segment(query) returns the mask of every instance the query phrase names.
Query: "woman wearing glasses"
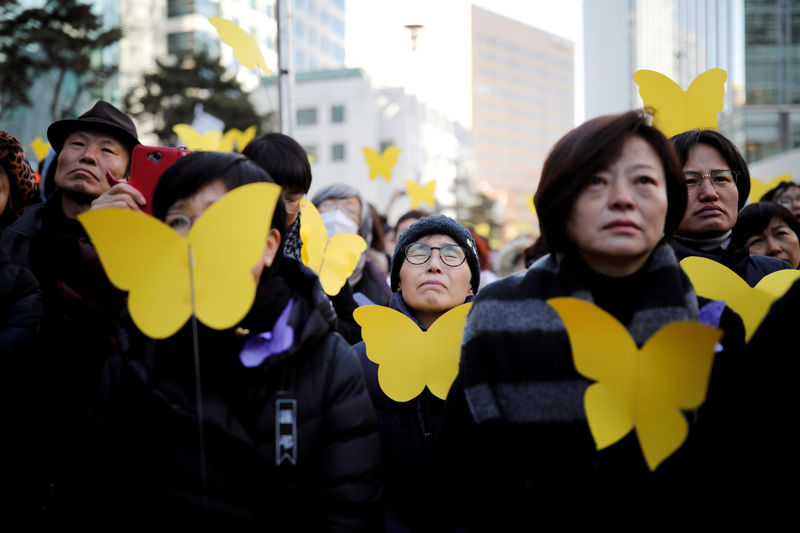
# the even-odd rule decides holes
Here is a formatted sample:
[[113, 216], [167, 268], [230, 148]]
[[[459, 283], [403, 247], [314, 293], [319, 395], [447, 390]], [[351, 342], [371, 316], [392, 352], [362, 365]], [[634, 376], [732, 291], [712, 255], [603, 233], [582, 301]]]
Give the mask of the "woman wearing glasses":
[[795, 218], [800, 222], [800, 185], [791, 181], [785, 181], [780, 184], [766, 193], [761, 197], [760, 201], [771, 201], [777, 203], [790, 210]]
[[680, 158], [688, 191], [688, 201], [686, 211], [677, 229], [673, 246], [679, 259], [689, 256], [705, 257], [719, 262], [734, 271], [753, 287], [762, 277], [774, 271], [790, 267], [787, 263], [776, 258], [755, 255], [751, 256], [746, 246], [730, 247], [731, 231], [737, 220], [739, 210], [744, 206], [750, 191], [750, 178], [747, 165], [735, 145], [721, 134], [712, 130], [691, 130], [673, 137], [672, 141]]
[[[677, 156], [668, 140], [638, 112], [629, 113], [596, 118], [576, 128], [556, 143], [544, 164], [535, 202], [542, 234], [551, 253], [536, 261], [523, 276], [513, 276], [486, 286], [476, 298], [465, 327], [459, 373], [447, 397], [447, 415], [441, 431], [439, 452], [451, 484], [447, 493], [456, 496], [451, 507], [467, 530], [532, 529], [519, 524], [545, 521], [630, 523], [634, 516], [657, 516], [659, 521], [710, 505], [715, 493], [694, 500], [697, 479], [707, 480], [710, 467], [702, 431], [707, 406], [691, 414], [688, 441], [653, 473], [646, 466], [634, 432], [599, 452], [591, 435], [584, 408], [584, 394], [590, 382], [575, 369], [566, 327], [547, 299], [569, 296], [596, 304], [622, 324], [640, 347], [659, 329], [672, 321], [698, 321], [701, 304], [667, 241], [679, 225], [686, 206], [686, 185]], [[743, 327], [729, 310], [720, 309], [724, 325], [734, 320], [721, 344], [726, 348], [733, 339], [743, 346]], [[612, 350], [596, 339], [598, 358]]]
[[[420, 395], [408, 402], [396, 402], [383, 393], [378, 382], [378, 366], [367, 358], [364, 342], [354, 346], [361, 360], [368, 389], [378, 414], [385, 482], [386, 531], [427, 531], [436, 529], [433, 519], [441, 516], [441, 497], [434, 491], [432, 452], [444, 414], [444, 402], [425, 388]], [[438, 215], [423, 218], [411, 225], [399, 238], [393, 254], [390, 277], [393, 294], [389, 307], [406, 315], [423, 330], [427, 330], [440, 316], [455, 307], [471, 300], [480, 283], [480, 269], [476, 245], [467, 229], [449, 217]]]

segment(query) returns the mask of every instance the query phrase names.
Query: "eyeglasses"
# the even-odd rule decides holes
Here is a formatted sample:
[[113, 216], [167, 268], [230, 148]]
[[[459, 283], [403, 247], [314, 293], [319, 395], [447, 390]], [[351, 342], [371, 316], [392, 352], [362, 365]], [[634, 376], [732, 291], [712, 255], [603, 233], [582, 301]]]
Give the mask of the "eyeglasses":
[[794, 204], [800, 204], [800, 196], [782, 196], [777, 199], [776, 203], [777, 203], [785, 207], [790, 208]]
[[713, 170], [707, 174], [703, 174], [696, 172], [684, 171], [688, 193], [695, 193], [701, 189], [704, 179], [708, 178], [712, 186], [718, 191], [729, 190], [736, 187], [736, 183], [737, 171], [729, 170]]
[[442, 262], [446, 265], [452, 267], [456, 267], [462, 264], [466, 258], [466, 253], [462, 247], [454, 244], [441, 247], [432, 247], [422, 243], [413, 243], [405, 246], [405, 257], [409, 263], [416, 265], [421, 265], [427, 262], [431, 257], [433, 250], [439, 250], [439, 255]]

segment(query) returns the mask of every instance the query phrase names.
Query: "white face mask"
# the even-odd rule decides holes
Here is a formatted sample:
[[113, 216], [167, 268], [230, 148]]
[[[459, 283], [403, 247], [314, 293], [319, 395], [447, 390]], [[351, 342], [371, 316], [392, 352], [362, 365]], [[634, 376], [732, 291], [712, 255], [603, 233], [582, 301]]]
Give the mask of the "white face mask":
[[334, 210], [321, 213], [321, 217], [328, 233], [328, 237], [341, 233], [358, 233], [358, 227], [356, 223], [341, 210]]

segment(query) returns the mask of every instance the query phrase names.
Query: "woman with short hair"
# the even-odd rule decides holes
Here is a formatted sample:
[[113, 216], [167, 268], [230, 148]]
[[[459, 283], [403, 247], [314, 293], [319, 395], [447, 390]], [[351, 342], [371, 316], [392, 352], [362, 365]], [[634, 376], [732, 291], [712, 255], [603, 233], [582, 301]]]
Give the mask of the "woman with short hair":
[[[639, 347], [664, 325], [677, 321], [697, 321], [700, 314], [699, 300], [667, 241], [681, 222], [686, 204], [686, 186], [679, 162], [669, 141], [638, 112], [595, 118], [569, 132], [553, 146], [544, 164], [534, 201], [549, 254], [536, 261], [524, 275], [508, 277], [480, 290], [465, 326], [459, 373], [447, 399], [447, 416], [443, 426], [440, 451], [455, 500], [452, 508], [466, 529], [477, 531], [501, 523], [598, 521], [657, 512], [679, 513], [702, 505], [687, 496], [710, 467], [697, 458], [707, 459], [697, 430], [706, 419], [703, 408], [692, 414], [688, 441], [654, 473], [649, 471], [633, 433], [603, 450], [597, 451], [584, 411], [584, 394], [590, 382], [575, 369], [567, 330], [558, 313], [546, 301], [554, 297], [573, 297], [595, 304], [621, 322]], [[723, 339], [723, 347], [735, 342], [743, 346], [743, 328], [739, 319]], [[681, 480], [681, 493], [675, 491], [677, 478]], [[604, 355], [598, 342], [598, 358]]]
[[785, 207], [774, 202], [762, 201], [745, 207], [739, 214], [738, 220], [733, 229], [731, 240], [731, 247], [746, 246], [751, 254], [774, 257], [785, 261], [796, 269], [800, 263], [800, 224], [790, 211]]
[[680, 159], [688, 191], [688, 202], [685, 213], [676, 232], [673, 247], [679, 260], [689, 256], [699, 256], [717, 261], [732, 270], [753, 287], [764, 275], [790, 266], [780, 259], [750, 254], [746, 246], [731, 246], [731, 232], [737, 221], [739, 212], [745, 204], [750, 192], [750, 176], [747, 164], [734, 144], [719, 132], [712, 130], [691, 130], [672, 137], [672, 142]]

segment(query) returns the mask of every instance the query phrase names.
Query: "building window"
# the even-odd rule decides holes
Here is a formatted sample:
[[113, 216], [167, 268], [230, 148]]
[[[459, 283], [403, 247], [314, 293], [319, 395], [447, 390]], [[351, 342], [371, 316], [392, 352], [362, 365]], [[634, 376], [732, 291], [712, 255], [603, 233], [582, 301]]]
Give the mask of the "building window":
[[340, 37], [344, 38], [345, 32], [345, 27], [343, 21], [337, 17], [331, 15], [330, 21], [331, 27], [336, 35], [340, 36]]
[[194, 52], [195, 48], [195, 37], [194, 32], [181, 32], [177, 33], [172, 33], [168, 34], [168, 53], [174, 55], [180, 55]]
[[331, 147], [331, 161], [345, 161], [345, 144], [333, 144]]
[[194, 0], [169, 0], [167, 5], [168, 13], [168, 17], [176, 17], [180, 16], [194, 13]]
[[317, 120], [317, 112], [316, 108], [306, 108], [302, 109], [297, 109], [296, 114], [297, 121], [297, 125], [312, 125], [316, 124]]
[[345, 107], [342, 105], [336, 105], [331, 107], [331, 123], [345, 123]]
[[303, 148], [307, 155], [310, 164], [314, 164], [317, 159], [317, 145], [304, 145]]

